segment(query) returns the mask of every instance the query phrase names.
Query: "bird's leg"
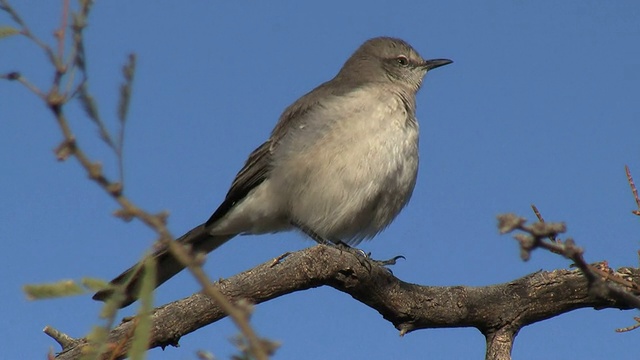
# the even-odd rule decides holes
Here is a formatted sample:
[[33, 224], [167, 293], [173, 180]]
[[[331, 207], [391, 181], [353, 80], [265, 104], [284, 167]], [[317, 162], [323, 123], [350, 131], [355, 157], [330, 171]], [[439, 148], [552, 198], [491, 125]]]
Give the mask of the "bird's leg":
[[363, 260], [370, 260], [367, 254], [363, 251], [352, 247], [347, 244], [339, 239], [333, 239], [329, 240], [321, 236], [307, 226], [295, 220], [291, 221], [292, 226], [296, 227], [308, 236], [319, 244], [323, 245], [336, 247], [342, 250], [346, 251], [350, 253], [360, 255], [356, 256], [362, 265], [370, 268], [370, 264], [365, 264]]
[[[319, 244], [324, 245], [335, 245], [337, 244], [321, 236], [311, 229], [305, 225], [297, 221], [293, 220], [292, 219], [291, 224], [291, 225], [299, 229], [300, 230], [312, 239]], [[345, 244], [340, 241], [340, 243], [341, 243], [348, 247], [349, 246]]]
[[[406, 259], [404, 256], [400, 255], [387, 260], [376, 260], [371, 258], [371, 253], [367, 253], [360, 249], [352, 247], [346, 243], [339, 239], [327, 239], [321, 236], [307, 226], [295, 220], [290, 223], [297, 228], [319, 244], [324, 245], [337, 247], [352, 253], [356, 253], [360, 255], [370, 262], [379, 266], [386, 267], [386, 266], [395, 265], [399, 258]], [[360, 262], [365, 265], [361, 260]]]

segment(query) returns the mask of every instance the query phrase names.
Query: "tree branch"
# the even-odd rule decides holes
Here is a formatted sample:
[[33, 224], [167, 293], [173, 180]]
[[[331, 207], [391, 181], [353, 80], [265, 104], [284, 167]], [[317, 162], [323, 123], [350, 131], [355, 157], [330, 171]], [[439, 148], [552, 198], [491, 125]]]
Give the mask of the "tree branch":
[[499, 360], [510, 360], [513, 343], [519, 329], [511, 326], [506, 326], [494, 331], [485, 333], [486, 341], [486, 359]]
[[[548, 272], [538, 272], [504, 284], [481, 287], [453, 286], [443, 287], [422, 286], [403, 282], [392, 275], [387, 269], [373, 265], [357, 253], [320, 245], [291, 254], [284, 258], [268, 262], [215, 284], [225, 297], [236, 303], [242, 299], [257, 304], [294, 292], [321, 286], [329, 286], [349, 294], [355, 299], [376, 310], [403, 335], [412, 331], [429, 328], [476, 327], [487, 337], [487, 359], [508, 359], [513, 339], [522, 327], [580, 308], [591, 307], [598, 309], [608, 308], [629, 309], [629, 305], [618, 299], [595, 296], [589, 291], [588, 282], [579, 270], [556, 270]], [[227, 316], [219, 306], [206, 296], [198, 293], [155, 309], [152, 318], [153, 324], [150, 348], [177, 345], [181, 337]], [[109, 355], [121, 359], [126, 353], [135, 321], [125, 320], [109, 334], [109, 342], [117, 352]], [[77, 359], [86, 343], [86, 339], [79, 339], [58, 355], [57, 359]], [[640, 280], [640, 269], [625, 268], [620, 271], [631, 280]]]

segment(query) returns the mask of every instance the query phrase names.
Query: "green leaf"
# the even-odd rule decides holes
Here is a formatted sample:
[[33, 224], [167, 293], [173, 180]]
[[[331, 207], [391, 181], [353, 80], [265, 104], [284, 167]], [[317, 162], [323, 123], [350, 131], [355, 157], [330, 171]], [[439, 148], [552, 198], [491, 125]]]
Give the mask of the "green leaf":
[[11, 36], [15, 35], [20, 34], [20, 31], [19, 30], [9, 26], [0, 26], [0, 39]]
[[102, 279], [96, 278], [86, 277], [81, 279], [81, 282], [84, 287], [94, 292], [102, 290], [107, 288], [111, 286], [110, 285], [109, 283]]
[[107, 349], [107, 343], [109, 332], [109, 330], [103, 327], [93, 326], [91, 331], [86, 337], [89, 346], [83, 349], [80, 359], [83, 360], [92, 360], [98, 358], [99, 354], [103, 354]]
[[84, 293], [84, 291], [82, 287], [74, 281], [70, 280], [63, 280], [58, 282], [47, 284], [33, 284], [24, 286], [23, 290], [26, 294], [28, 299], [33, 300], [51, 298], [63, 297], [77, 295]]
[[144, 271], [139, 296], [141, 306], [135, 319], [136, 325], [131, 347], [127, 355], [133, 360], [142, 360], [146, 358], [146, 353], [148, 349], [151, 335], [151, 315], [153, 308], [153, 292], [155, 288], [156, 276], [156, 260], [151, 256], [147, 256], [144, 261]]

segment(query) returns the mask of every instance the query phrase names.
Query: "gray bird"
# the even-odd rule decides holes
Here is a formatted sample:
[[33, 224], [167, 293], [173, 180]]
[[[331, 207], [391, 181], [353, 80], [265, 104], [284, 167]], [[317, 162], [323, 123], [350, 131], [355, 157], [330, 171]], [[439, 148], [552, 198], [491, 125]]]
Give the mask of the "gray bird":
[[[284, 111], [267, 141], [251, 153], [244, 166], [236, 176], [223, 202], [206, 222], [196, 227], [177, 240], [195, 252], [209, 253], [238, 234], [263, 234], [298, 229], [320, 243], [344, 243], [352, 245], [373, 237], [389, 225], [409, 200], [415, 185], [418, 166], [418, 123], [415, 115], [416, 95], [427, 72], [432, 69], [452, 63], [447, 59], [424, 60], [406, 41], [387, 37], [369, 39], [357, 49], [334, 78], [301, 97]], [[157, 287], [185, 268], [164, 248], [153, 253], [157, 263]], [[141, 277], [140, 267], [133, 266], [110, 282], [114, 285], [128, 283], [123, 308], [136, 300]], [[114, 291], [109, 289], [97, 292], [92, 298], [105, 301]]]

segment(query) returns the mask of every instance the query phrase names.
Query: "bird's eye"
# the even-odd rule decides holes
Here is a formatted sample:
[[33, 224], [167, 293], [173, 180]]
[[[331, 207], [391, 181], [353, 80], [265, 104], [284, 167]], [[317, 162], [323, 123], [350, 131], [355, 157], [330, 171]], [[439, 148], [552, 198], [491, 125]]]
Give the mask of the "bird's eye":
[[403, 55], [400, 55], [395, 59], [398, 64], [402, 66], [407, 66], [409, 63], [409, 61], [407, 57]]

